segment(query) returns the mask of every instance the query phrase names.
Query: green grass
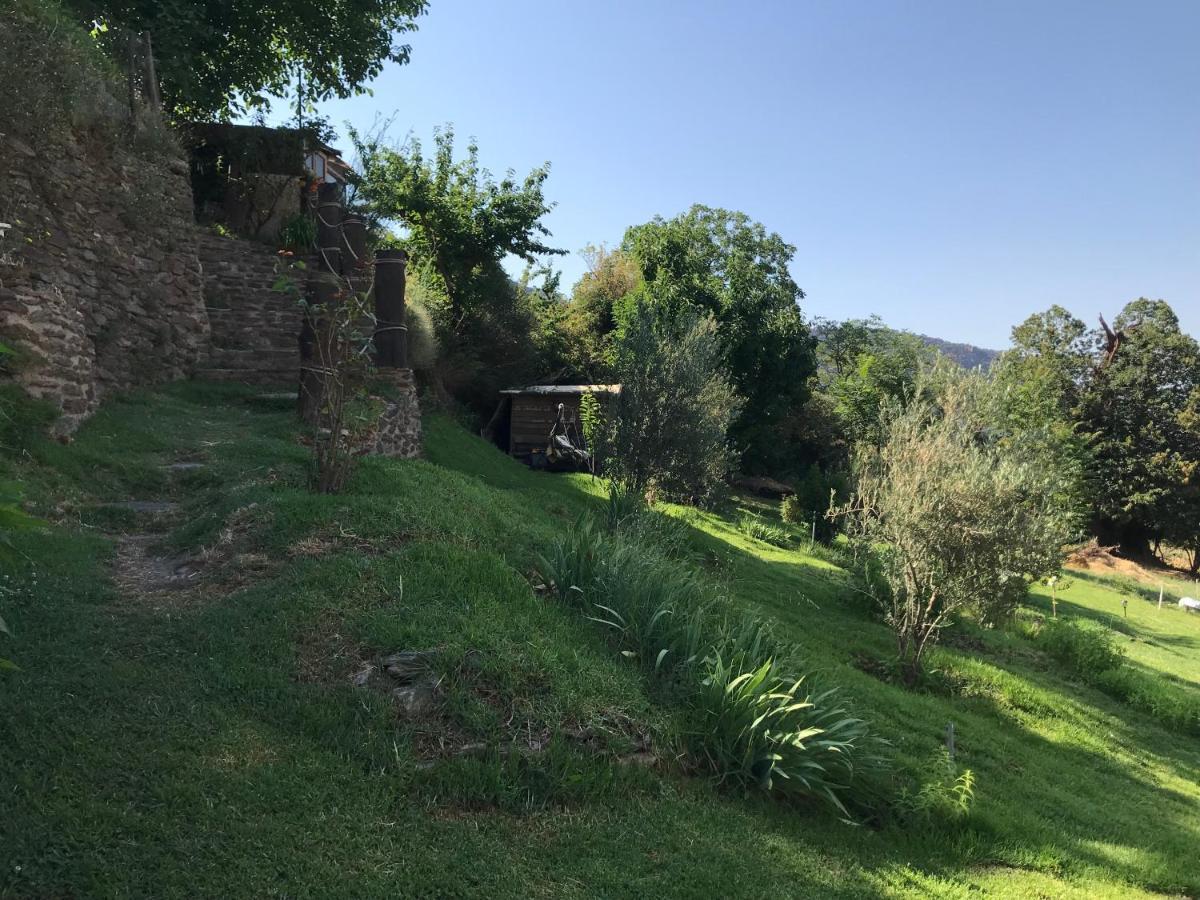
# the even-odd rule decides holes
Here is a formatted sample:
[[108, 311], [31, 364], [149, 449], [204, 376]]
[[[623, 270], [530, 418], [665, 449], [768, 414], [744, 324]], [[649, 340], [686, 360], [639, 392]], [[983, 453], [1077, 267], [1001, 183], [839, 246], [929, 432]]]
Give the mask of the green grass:
[[[309, 463], [288, 409], [255, 403], [245, 389], [183, 384], [110, 402], [67, 446], [42, 441], [0, 465], [55, 528], [18, 539], [25, 557], [8, 571], [0, 611], [16, 636], [1, 648], [22, 670], [0, 674], [0, 897], [379, 896], [882, 896], [1133, 897], [1200, 893], [1200, 744], [1086, 684], [1017, 632], [962, 630], [966, 638], [935, 651], [929, 688], [913, 693], [861, 670], [891, 654], [891, 637], [836, 565], [743, 534], [737, 508], [724, 515], [672, 507], [689, 528], [695, 568], [748, 613], [764, 616], [894, 749], [897, 788], [935, 763], [947, 722], [955, 722], [960, 764], [976, 773], [974, 810], [956, 827], [849, 826], [818, 803], [781, 802], [688, 773], [672, 755], [679, 715], [579, 612], [529, 586], [537, 557], [587, 510], [603, 515], [603, 491], [590, 477], [530, 473], [441, 416], [426, 419], [426, 461], [366, 460], [342, 497], [316, 497], [306, 490]], [[155, 526], [104, 503], [124, 499], [174, 499], [181, 507], [162, 535], [163, 552], [212, 551], [213, 585], [160, 604], [122, 593], [111, 579], [115, 533]], [[1139, 667], [1196, 688], [1200, 618], [1130, 597], [1128, 654]], [[444, 702], [436, 716], [405, 721], [387, 696], [349, 683], [364, 659], [400, 649], [432, 650]], [[1114, 586], [1080, 579], [1060, 600], [1060, 614], [1124, 619]], [[661, 762], [652, 771], [621, 762], [647, 733]], [[742, 508], [777, 525], [771, 505], [746, 500]], [[203, 460], [204, 470], [172, 473], [164, 463]], [[438, 753], [439, 744], [484, 746], [471, 754]], [[595, 737], [584, 745], [563, 737], [582, 727]], [[1049, 600], [1038, 592], [1031, 610], [1046, 613]]]

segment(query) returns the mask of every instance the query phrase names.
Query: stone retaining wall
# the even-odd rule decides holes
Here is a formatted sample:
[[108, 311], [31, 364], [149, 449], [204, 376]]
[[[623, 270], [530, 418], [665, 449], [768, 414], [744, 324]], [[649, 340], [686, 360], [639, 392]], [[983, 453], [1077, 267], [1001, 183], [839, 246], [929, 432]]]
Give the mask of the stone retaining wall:
[[200, 262], [194, 240], [191, 195], [186, 164], [178, 159], [151, 160], [116, 146], [86, 146], [71, 138], [35, 147], [10, 134], [0, 136], [0, 170], [7, 176], [0, 200], [0, 220], [9, 225], [0, 241], [0, 339], [18, 352], [10, 373], [31, 395], [51, 401], [63, 411], [57, 430], [68, 433], [93, 412], [107, 393], [185, 377], [208, 352], [210, 325], [202, 294]]
[[212, 330], [209, 356], [195, 369], [195, 377], [213, 380], [231, 380], [263, 385], [296, 386], [299, 370], [298, 338], [303, 314], [295, 296], [275, 290], [277, 253], [267, 246], [246, 240], [222, 237], [208, 231], [201, 231], [197, 245], [203, 269], [203, 295]]

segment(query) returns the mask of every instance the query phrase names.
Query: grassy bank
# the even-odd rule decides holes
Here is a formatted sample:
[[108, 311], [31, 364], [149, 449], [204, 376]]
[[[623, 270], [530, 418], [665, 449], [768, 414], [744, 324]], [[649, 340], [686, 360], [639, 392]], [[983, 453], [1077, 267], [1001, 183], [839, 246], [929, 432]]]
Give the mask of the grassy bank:
[[[0, 676], [1, 894], [8, 896], [823, 896], [964, 896], [979, 888], [998, 896], [1131, 896], [1200, 893], [1200, 746], [1133, 707], [1085, 684], [1018, 632], [966, 632], [935, 653], [931, 685], [913, 693], [877, 676], [892, 640], [837, 567], [802, 551], [757, 540], [739, 525], [745, 514], [670, 510], [687, 525], [693, 569], [743, 611], [762, 617], [891, 744], [897, 788], [934, 768], [948, 722], [955, 725], [960, 761], [977, 775], [971, 817], [954, 827], [848, 825], [819, 802], [778, 800], [695, 771], [680, 756], [681, 712], [576, 609], [531, 586], [539, 555], [604, 498], [589, 478], [530, 473], [444, 418], [428, 418], [426, 461], [365, 461], [344, 496], [319, 498], [306, 491], [308, 458], [288, 411], [236, 388], [185, 384], [111, 403], [68, 446], [38, 441], [3, 465], [54, 528], [21, 538], [0, 607], [15, 636], [2, 648], [22, 669]], [[1196, 690], [1200, 617], [1129, 600], [1129, 658], [1138, 666]], [[388, 681], [369, 668], [396, 651], [418, 651], [435, 701], [418, 715], [400, 715]], [[1060, 614], [1097, 617], [1123, 613], [1115, 586], [1082, 579], [1060, 599]], [[130, 509], [129, 499], [175, 505]], [[766, 519], [772, 511], [746, 500], [745, 508]]]

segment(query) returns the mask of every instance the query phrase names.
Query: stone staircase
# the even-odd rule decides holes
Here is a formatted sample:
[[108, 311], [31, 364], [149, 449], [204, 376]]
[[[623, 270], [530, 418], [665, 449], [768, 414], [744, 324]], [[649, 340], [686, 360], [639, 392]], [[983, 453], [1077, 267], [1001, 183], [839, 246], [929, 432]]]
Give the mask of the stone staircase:
[[207, 358], [195, 368], [194, 378], [278, 386], [296, 386], [299, 374], [298, 336], [301, 328], [302, 314], [295, 295], [271, 290], [277, 278], [276, 268], [277, 254], [267, 246], [244, 240], [222, 237], [208, 231], [198, 231], [197, 246], [203, 272], [203, 293], [211, 328], [211, 349]]

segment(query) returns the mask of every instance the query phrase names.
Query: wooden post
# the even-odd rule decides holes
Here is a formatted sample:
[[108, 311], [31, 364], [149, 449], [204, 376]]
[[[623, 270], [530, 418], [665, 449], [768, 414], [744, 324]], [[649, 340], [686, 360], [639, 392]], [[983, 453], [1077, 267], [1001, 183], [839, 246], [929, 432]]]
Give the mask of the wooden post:
[[298, 410], [301, 420], [309, 424], [317, 424], [324, 397], [324, 379], [323, 364], [328, 361], [329, 347], [325, 344], [318, 345], [318, 341], [327, 340], [327, 329], [322, 327], [323, 311], [329, 310], [337, 295], [341, 270], [341, 223], [343, 215], [340, 184], [324, 183], [318, 186], [317, 219], [317, 254], [309, 308], [305, 313], [300, 339], [301, 367], [298, 401]]
[[407, 327], [405, 323], [405, 278], [407, 255], [404, 250], [379, 250], [375, 256], [375, 305], [376, 327], [374, 341], [377, 357], [377, 365], [381, 368], [408, 369], [407, 348]]
[[343, 264], [346, 269], [346, 274], [356, 274], [356, 270], [365, 270], [371, 263], [367, 249], [367, 234], [366, 225], [361, 216], [354, 214], [346, 214], [343, 218], [341, 224], [342, 234]]
[[330, 267], [315, 274], [311, 285], [312, 291], [310, 307], [305, 316], [305, 329], [309, 337], [307, 358], [302, 359], [300, 385], [298, 402], [300, 418], [311, 426], [319, 423], [327, 391], [328, 366], [336, 349], [332, 342], [337, 339], [329, 325], [334, 306], [340, 302], [339, 296], [342, 289], [339, 275], [332, 268], [340, 266], [340, 250], [336, 247], [321, 248], [321, 257]]
[[[323, 183], [318, 186], [317, 222], [317, 245], [319, 254], [318, 267], [321, 271], [328, 271], [341, 275], [341, 256], [342, 238], [341, 229], [344, 212], [341, 195], [341, 186], [335, 183]], [[337, 251], [338, 259], [335, 261], [325, 253], [328, 248]], [[337, 268], [330, 266], [336, 261]]]

